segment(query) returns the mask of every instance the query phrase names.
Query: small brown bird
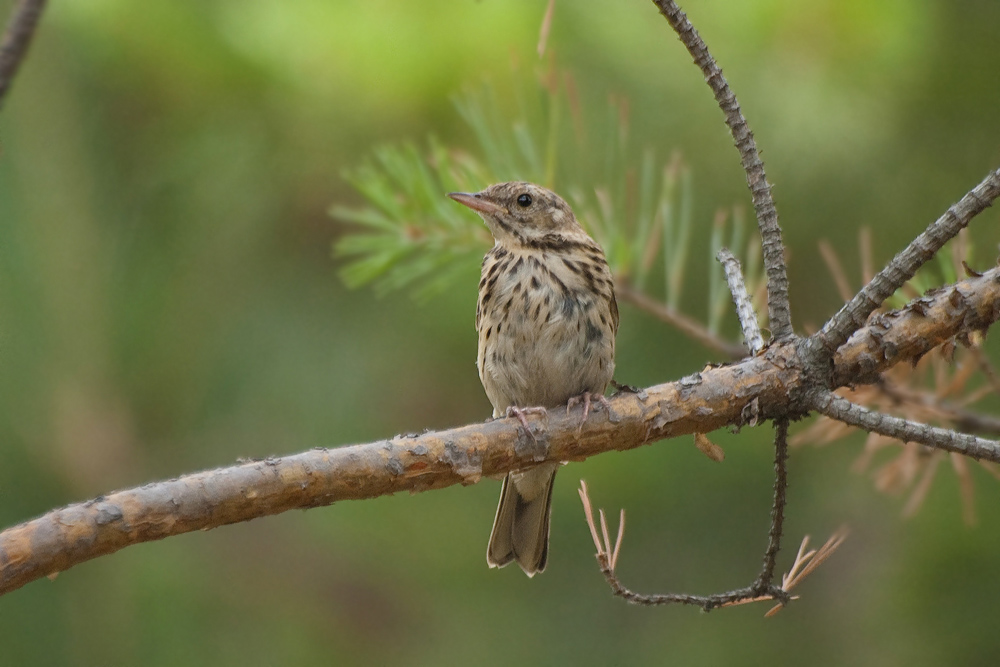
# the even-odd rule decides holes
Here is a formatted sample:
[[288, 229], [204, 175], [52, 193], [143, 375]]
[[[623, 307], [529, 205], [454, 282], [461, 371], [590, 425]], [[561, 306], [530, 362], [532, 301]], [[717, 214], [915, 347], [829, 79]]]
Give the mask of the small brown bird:
[[[505, 414], [518, 416], [526, 427], [525, 408], [554, 408], [582, 398], [587, 411], [591, 395], [601, 398], [614, 372], [615, 340], [619, 319], [611, 274], [601, 247], [580, 227], [567, 203], [551, 191], [525, 181], [495, 184], [478, 193], [452, 193], [448, 196], [478, 212], [492, 233], [496, 243], [483, 260], [476, 319], [479, 338], [477, 367], [495, 418]], [[490, 567], [502, 567], [514, 559], [529, 577], [544, 570], [547, 561], [552, 487], [558, 463], [546, 463], [522, 472], [512, 472], [505, 478], [487, 552]]]

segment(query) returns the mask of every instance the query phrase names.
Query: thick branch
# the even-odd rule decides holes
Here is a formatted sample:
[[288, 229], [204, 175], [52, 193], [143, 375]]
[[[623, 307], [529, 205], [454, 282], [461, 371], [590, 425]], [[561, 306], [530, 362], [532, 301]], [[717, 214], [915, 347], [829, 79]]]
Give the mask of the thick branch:
[[736, 98], [706, 45], [685, 14], [672, 0], [654, 0], [662, 15], [666, 18], [701, 70], [724, 114], [740, 156], [747, 178], [762, 240], [763, 258], [767, 280], [769, 322], [773, 337], [780, 340], [793, 335], [788, 294], [788, 284], [781, 231], [769, 183], [753, 137]]
[[993, 441], [872, 411], [829, 392], [819, 392], [812, 401], [812, 405], [817, 411], [826, 416], [856, 427], [907, 442], [913, 442], [979, 459], [995, 460], [1000, 447], [1000, 442]]
[[[529, 417], [535, 437], [528, 437], [514, 419], [503, 419], [442, 431], [329, 450], [319, 449], [291, 456], [207, 471], [122, 491], [60, 509], [0, 533], [0, 594], [12, 591], [29, 582], [134, 544], [244, 521], [289, 510], [327, 505], [340, 500], [369, 498], [405, 491], [411, 492], [477, 482], [483, 476], [495, 476], [545, 460], [580, 460], [606, 451], [631, 449], [660, 439], [790, 415], [809, 406], [795, 404], [789, 397], [810, 396], [822, 390], [807, 376], [794, 344], [778, 344], [737, 364], [714, 368], [636, 393], [623, 393], [611, 399], [611, 415], [595, 410], [581, 426], [581, 412], [549, 411], [548, 418]], [[956, 323], [974, 321], [985, 326], [1000, 317], [1000, 299], [995, 292], [999, 268], [928, 297], [922, 320], [909, 315], [886, 316], [881, 340], [899, 340], [909, 336], [953, 335]], [[880, 348], [871, 349], [867, 330], [851, 339], [838, 356], [861, 368], [887, 367], [913, 358], [914, 347], [899, 344], [898, 353], [888, 358]], [[1000, 448], [990, 444], [974, 449], [975, 456], [1000, 463]], [[953, 302], [952, 289], [961, 289], [964, 298]], [[834, 377], [847, 377], [839, 368], [834, 368]]]
[[20, 0], [14, 8], [0, 44], [0, 108], [15, 75], [27, 51], [39, 20], [46, 4], [46, 0]]
[[825, 324], [817, 339], [828, 354], [832, 354], [856, 331], [865, 323], [869, 315], [881, 306], [883, 302], [915, 274], [918, 269], [963, 228], [967, 226], [973, 217], [987, 208], [1000, 194], [1000, 169], [992, 172], [977, 186], [951, 207], [903, 250], [881, 271], [849, 302]]
[[897, 363], [899, 358], [917, 359], [947, 340], [979, 330], [984, 330], [1000, 318], [1000, 268], [994, 268], [978, 276], [931, 291], [899, 310], [879, 315], [871, 319], [866, 327], [855, 333], [834, 357], [833, 386], [838, 387], [853, 384], [867, 384], [877, 381], [879, 374]]

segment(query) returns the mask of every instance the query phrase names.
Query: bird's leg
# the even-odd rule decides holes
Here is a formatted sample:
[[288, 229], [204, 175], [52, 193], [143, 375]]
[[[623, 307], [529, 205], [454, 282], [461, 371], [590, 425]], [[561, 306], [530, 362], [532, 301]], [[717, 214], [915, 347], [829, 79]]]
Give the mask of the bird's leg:
[[567, 403], [567, 415], [569, 415], [571, 409], [582, 402], [584, 407], [581, 422], [585, 422], [589, 414], [591, 403], [591, 392], [587, 391], [580, 395], [571, 397], [570, 397]]
[[512, 405], [507, 407], [506, 412], [506, 417], [516, 417], [528, 435], [537, 443], [537, 439], [531, 429], [526, 417], [527, 414], [539, 414], [543, 416], [547, 416], [547, 410], [543, 407], [528, 407], [522, 408]]

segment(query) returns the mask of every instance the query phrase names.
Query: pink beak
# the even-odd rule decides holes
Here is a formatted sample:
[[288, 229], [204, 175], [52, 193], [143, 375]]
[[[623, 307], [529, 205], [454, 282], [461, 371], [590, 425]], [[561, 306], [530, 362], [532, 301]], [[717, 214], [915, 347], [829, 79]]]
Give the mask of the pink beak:
[[492, 215], [497, 215], [506, 211], [502, 206], [485, 199], [479, 194], [456, 192], [447, 194], [450, 198], [480, 213]]

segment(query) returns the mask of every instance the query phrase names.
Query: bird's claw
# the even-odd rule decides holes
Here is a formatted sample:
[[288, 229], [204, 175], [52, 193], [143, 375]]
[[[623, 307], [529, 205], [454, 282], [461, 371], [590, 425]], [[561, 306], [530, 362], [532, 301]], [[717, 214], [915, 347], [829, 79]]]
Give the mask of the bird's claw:
[[583, 406], [583, 413], [577, 431], [580, 432], [584, 424], [589, 416], [593, 401], [596, 397], [596, 402], [605, 407], [609, 415], [613, 415], [610, 402], [603, 394], [593, 394], [590, 392], [584, 392], [583, 394], [571, 397], [567, 403], [567, 415], [569, 415], [571, 409], [582, 402]]
[[512, 405], [507, 407], [505, 414], [508, 418], [513, 417], [517, 418], [527, 434], [531, 439], [537, 443], [537, 439], [531, 429], [526, 417], [527, 414], [538, 414], [543, 416], [547, 416], [547, 410], [543, 407], [531, 407], [521, 408]]

